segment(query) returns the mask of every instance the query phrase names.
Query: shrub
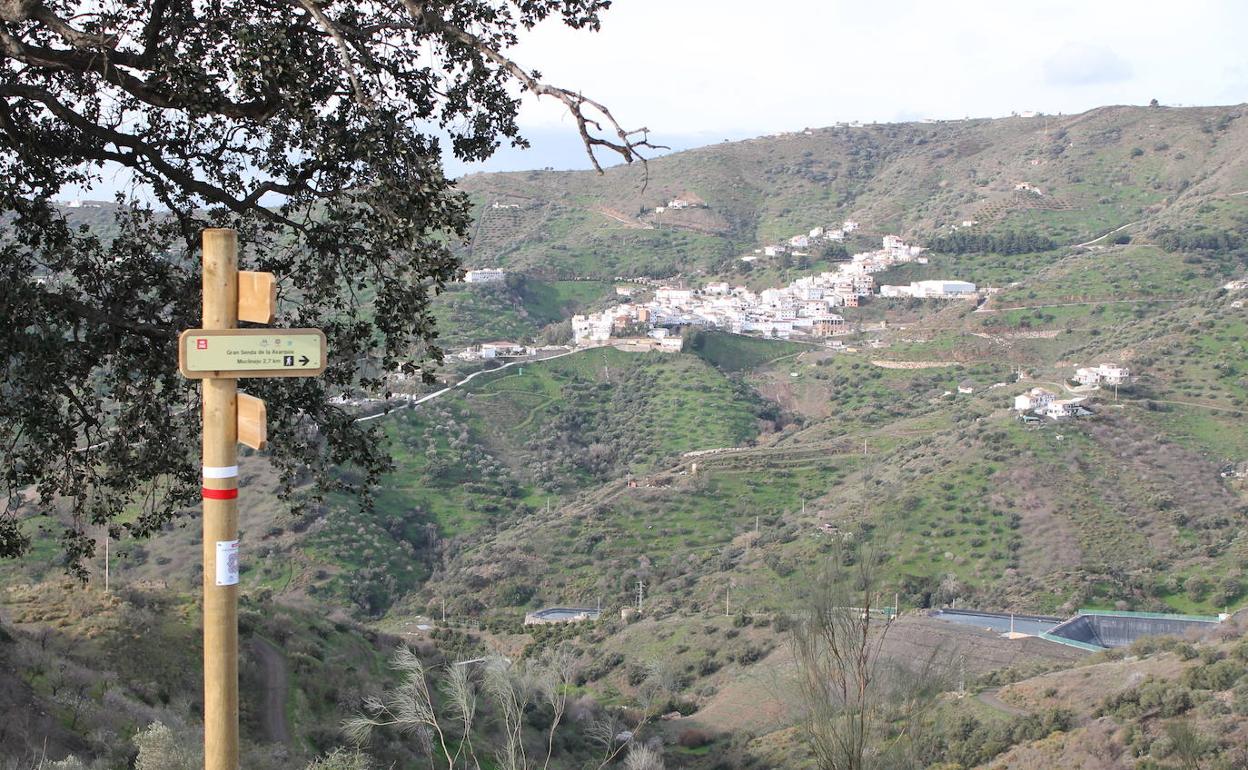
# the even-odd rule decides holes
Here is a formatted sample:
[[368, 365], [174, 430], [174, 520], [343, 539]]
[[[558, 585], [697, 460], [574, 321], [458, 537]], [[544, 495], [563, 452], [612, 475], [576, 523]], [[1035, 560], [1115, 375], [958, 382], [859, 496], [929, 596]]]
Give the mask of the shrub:
[[1223, 660], [1213, 663], [1191, 668], [1184, 672], [1181, 680], [1184, 685], [1193, 689], [1200, 689], [1218, 691], [1228, 690], [1236, 684], [1248, 671], [1243, 664], [1233, 660]]
[[694, 749], [699, 748], [708, 744], [713, 740], [710, 734], [703, 730], [695, 728], [690, 728], [681, 731], [677, 739], [677, 743], [682, 747]]

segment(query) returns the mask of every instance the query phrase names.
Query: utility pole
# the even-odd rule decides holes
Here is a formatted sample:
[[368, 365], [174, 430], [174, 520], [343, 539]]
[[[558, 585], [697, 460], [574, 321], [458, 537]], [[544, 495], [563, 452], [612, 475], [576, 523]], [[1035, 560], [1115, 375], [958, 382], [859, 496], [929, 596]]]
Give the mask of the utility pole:
[[105, 587], [105, 593], [110, 593], [110, 539], [107, 527], [106, 526], [104, 531], [105, 537], [104, 548], [105, 552], [104, 557]]
[[636, 585], [637, 595], [637, 608], [638, 614], [642, 612], [644, 584], [641, 580], [638, 580]]
[[441, 621], [444, 626], [446, 622], [446, 604], [445, 597], [441, 597]]
[[239, 271], [237, 236], [233, 229], [206, 229], [203, 233], [202, 328], [184, 330], [178, 340], [178, 367], [184, 378], [201, 380], [203, 537], [202, 562], [204, 681], [204, 770], [239, 770], [238, 639], [237, 612], [239, 568], [237, 443], [259, 450], [267, 447], [266, 409], [262, 400], [237, 391], [238, 378], [303, 377], [320, 375], [327, 362], [325, 336], [319, 329], [237, 329], [238, 320], [271, 325], [276, 313], [276, 280], [272, 273]]

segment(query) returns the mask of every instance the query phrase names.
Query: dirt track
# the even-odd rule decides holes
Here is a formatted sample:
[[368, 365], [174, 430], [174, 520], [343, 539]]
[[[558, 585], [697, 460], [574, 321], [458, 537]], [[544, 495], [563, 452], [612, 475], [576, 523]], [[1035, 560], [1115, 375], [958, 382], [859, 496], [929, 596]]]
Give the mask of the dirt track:
[[291, 741], [285, 710], [288, 687], [288, 675], [285, 658], [281, 652], [269, 642], [259, 637], [253, 637], [250, 643], [251, 648], [262, 671], [263, 687], [259, 712], [261, 731], [269, 742], [289, 745]]

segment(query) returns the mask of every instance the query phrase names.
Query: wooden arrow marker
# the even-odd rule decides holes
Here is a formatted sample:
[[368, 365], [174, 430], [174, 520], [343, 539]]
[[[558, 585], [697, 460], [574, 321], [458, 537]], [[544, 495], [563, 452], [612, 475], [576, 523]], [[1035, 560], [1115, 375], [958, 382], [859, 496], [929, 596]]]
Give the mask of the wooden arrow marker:
[[237, 396], [237, 441], [256, 450], [262, 450], [267, 448], [267, 415], [265, 403], [261, 399], [239, 392]]
[[238, 271], [238, 320], [266, 324], [274, 323], [276, 306], [276, 281], [274, 275], [268, 272]]

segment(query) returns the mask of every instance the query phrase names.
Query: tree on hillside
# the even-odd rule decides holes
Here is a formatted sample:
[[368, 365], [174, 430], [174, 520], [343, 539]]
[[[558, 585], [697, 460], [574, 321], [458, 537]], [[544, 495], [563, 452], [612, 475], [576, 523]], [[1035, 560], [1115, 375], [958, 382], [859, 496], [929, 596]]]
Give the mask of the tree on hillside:
[[[398, 688], [364, 700], [363, 712], [344, 723], [345, 733], [359, 744], [365, 743], [376, 730], [391, 728], [415, 737], [423, 753], [451, 768], [479, 768], [481, 764], [474, 738], [485, 731], [483, 722], [491, 721], [495, 738], [492, 756], [495, 765], [503, 770], [548, 770], [555, 748], [555, 737], [563, 723], [574, 668], [569, 657], [556, 651], [540, 659], [514, 662], [495, 654], [479, 660], [480, 674], [470, 665], [449, 664], [436, 673], [406, 646], [398, 647], [392, 659], [392, 667], [403, 676]], [[541, 740], [544, 758], [529, 756], [525, 728], [535, 709], [545, 709], [550, 717]], [[436, 685], [431, 684], [435, 673], [439, 676]]]
[[[279, 326], [324, 328], [330, 340], [330, 367], [322, 378], [248, 381], [246, 390], [268, 402], [273, 452], [287, 490], [307, 478], [365, 491], [389, 463], [374, 437], [328, 399], [351, 389], [380, 389], [387, 371], [421, 372], [440, 357], [429, 301], [460, 269], [451, 245], [468, 233], [470, 206], [441, 169], [442, 144], [463, 161], [487, 158], [504, 140], [523, 146], [515, 118], [523, 94], [551, 97], [567, 107], [593, 160], [600, 150], [634, 161], [648, 144], [644, 132], [625, 132], [603, 106], [571, 90], [551, 86], [507, 56], [519, 32], [551, 18], [580, 30], [596, 30], [607, 0], [219, 0], [126, 0], [78, 3], [67, 0], [0, 0], [0, 291], [0, 359], [5, 365], [0, 412], [4, 506], [0, 514], [0, 556], [17, 557], [31, 545], [15, 514], [20, 505], [64, 506], [74, 518], [61, 537], [71, 569], [94, 552], [87, 525], [107, 525], [112, 536], [149, 534], [197, 501], [200, 471], [193, 461], [199, 390], [176, 375], [175, 334], [199, 324], [199, 232], [208, 226], [237, 228], [244, 247], [240, 267], [275, 272], [281, 280]], [[126, 181], [107, 234], [79, 228], [50, 200], [65, 190], [119, 179]], [[355, 466], [360, 472], [346, 477], [327, 472], [331, 465]]]
[[820, 770], [926, 767], [923, 717], [944, 687], [938, 650], [924, 659], [902, 662], [889, 658], [883, 649], [894, 623], [895, 611], [881, 607], [878, 595], [882, 588], [877, 572], [878, 554], [873, 546], [851, 545], [839, 546], [805, 596], [789, 637], [796, 666], [803, 734]]

